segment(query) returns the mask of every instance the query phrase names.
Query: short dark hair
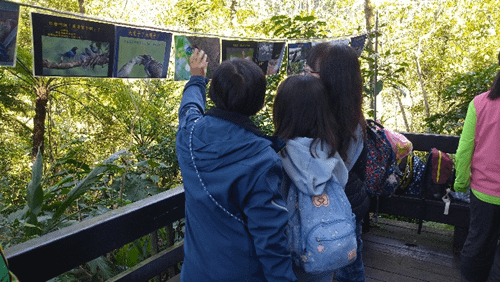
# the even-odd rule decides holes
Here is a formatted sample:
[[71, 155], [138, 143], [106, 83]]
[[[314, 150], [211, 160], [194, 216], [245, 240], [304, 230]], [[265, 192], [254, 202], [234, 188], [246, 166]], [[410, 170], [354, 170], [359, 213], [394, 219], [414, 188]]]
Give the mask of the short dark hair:
[[326, 91], [320, 79], [312, 76], [295, 75], [289, 77], [281, 83], [278, 88], [274, 103], [273, 112], [273, 120], [275, 127], [275, 134], [286, 141], [298, 137], [308, 137], [314, 139], [310, 146], [311, 156], [316, 157], [312, 150], [315, 143], [322, 141], [322, 144], [327, 144], [331, 147], [328, 154], [331, 158], [337, 151], [338, 140], [336, 136], [336, 130], [337, 128], [334, 117], [330, 111], [327, 102]]
[[263, 107], [264, 103], [266, 87], [266, 80], [263, 71], [254, 62], [239, 58], [224, 61], [215, 71], [213, 75], [209, 91], [209, 97], [214, 102], [216, 107], [248, 116], [254, 115]]
[[[492, 100], [494, 100], [498, 98], [500, 98], [500, 70], [497, 74], [496, 79], [495, 79], [488, 95], [488, 98]], [[498, 58], [498, 63], [500, 66], [500, 53], [499, 51]]]
[[366, 123], [362, 111], [363, 97], [362, 78], [360, 69], [360, 65], [356, 51], [348, 45], [342, 44], [321, 43], [311, 48], [307, 60], [307, 65], [314, 70], [319, 72], [319, 76], [326, 88], [329, 106], [338, 124], [339, 148], [340, 155], [345, 159], [351, 139], [356, 139], [356, 129], [359, 124], [364, 128]]

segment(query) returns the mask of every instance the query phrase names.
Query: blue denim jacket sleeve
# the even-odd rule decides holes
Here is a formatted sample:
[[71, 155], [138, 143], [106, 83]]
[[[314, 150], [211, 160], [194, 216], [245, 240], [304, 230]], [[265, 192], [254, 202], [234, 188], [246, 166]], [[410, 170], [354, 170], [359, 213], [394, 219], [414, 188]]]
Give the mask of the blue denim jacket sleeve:
[[287, 239], [284, 231], [288, 221], [288, 212], [285, 206], [286, 204], [279, 191], [282, 179], [282, 168], [281, 163], [278, 159], [267, 168], [263, 168], [264, 173], [260, 175], [244, 208], [244, 212], [247, 217], [248, 229], [253, 238], [257, 255], [263, 267], [264, 274], [267, 280], [272, 282], [297, 281], [293, 273], [291, 256], [287, 244]]
[[200, 76], [192, 76], [188, 82], [185, 86], [183, 91], [183, 95], [180, 106], [178, 114], [179, 118], [179, 129], [184, 128], [192, 121], [202, 116], [204, 112], [206, 103], [206, 86], [209, 80], [207, 78]]

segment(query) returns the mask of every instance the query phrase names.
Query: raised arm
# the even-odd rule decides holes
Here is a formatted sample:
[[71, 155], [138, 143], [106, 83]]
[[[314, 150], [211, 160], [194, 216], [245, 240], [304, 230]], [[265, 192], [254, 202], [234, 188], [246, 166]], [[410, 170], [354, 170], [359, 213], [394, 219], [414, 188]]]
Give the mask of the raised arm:
[[206, 99], [206, 85], [209, 80], [205, 77], [208, 65], [207, 56], [203, 50], [196, 49], [190, 58], [190, 63], [191, 77], [183, 91], [183, 95], [178, 114], [179, 114], [179, 128], [184, 128], [189, 121], [197, 118], [203, 115], [205, 109]]

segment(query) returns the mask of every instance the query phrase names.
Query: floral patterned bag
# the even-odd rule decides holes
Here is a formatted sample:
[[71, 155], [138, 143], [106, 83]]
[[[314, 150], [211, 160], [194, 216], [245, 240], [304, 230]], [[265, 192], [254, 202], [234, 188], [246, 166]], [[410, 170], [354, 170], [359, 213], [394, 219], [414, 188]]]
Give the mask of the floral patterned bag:
[[395, 153], [392, 148], [392, 146], [386, 135], [384, 127], [373, 120], [367, 120], [367, 155], [366, 174], [364, 183], [369, 194], [373, 196], [388, 196], [394, 193], [400, 182], [402, 174], [397, 163]]

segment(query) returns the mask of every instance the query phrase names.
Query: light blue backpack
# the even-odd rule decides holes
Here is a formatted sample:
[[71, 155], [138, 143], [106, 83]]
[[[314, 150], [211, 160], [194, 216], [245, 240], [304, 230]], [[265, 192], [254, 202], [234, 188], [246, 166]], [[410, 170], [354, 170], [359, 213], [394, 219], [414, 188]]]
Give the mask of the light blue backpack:
[[[352, 212], [351, 207], [343, 188], [338, 182], [331, 180], [321, 195], [317, 196], [307, 195], [298, 190], [295, 185], [290, 185], [287, 197], [287, 208], [289, 212], [289, 221], [287, 231], [288, 244], [295, 264], [301, 266], [307, 273], [316, 274], [335, 271], [354, 262], [357, 256], [356, 250], [357, 246], [355, 228], [355, 216]], [[287, 175], [285, 181], [290, 181]]]

